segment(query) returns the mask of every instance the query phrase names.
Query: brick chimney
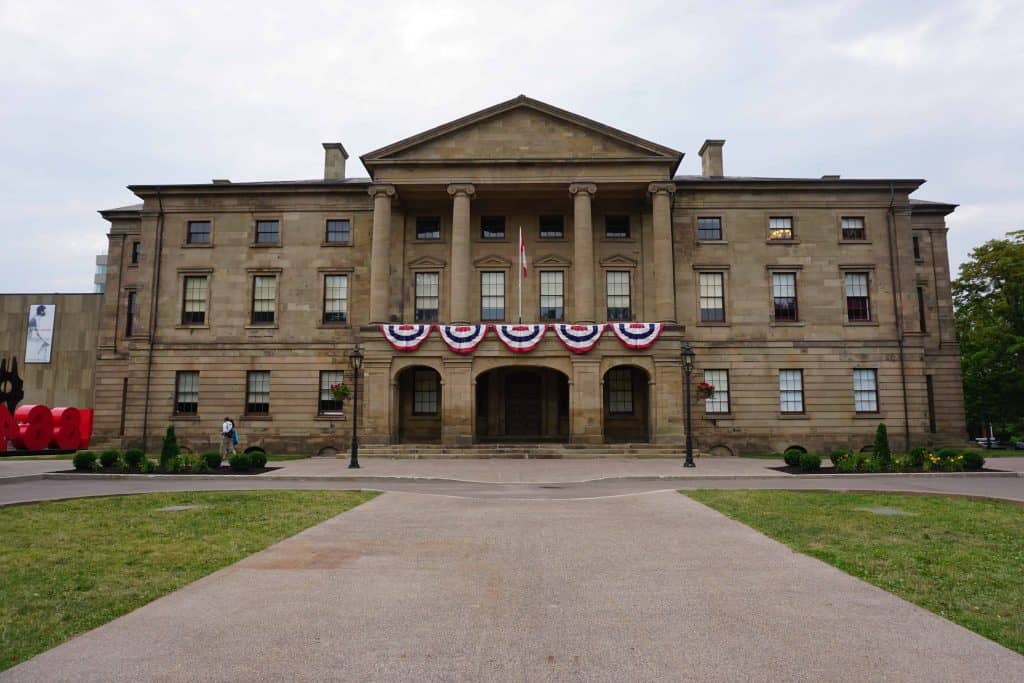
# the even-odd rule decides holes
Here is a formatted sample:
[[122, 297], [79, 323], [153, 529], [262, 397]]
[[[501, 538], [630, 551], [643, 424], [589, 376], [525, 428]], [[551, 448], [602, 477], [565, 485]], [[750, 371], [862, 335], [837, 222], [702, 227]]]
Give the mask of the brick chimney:
[[324, 143], [322, 144], [325, 151], [324, 180], [345, 180], [346, 162], [349, 155], [341, 143]]
[[725, 139], [707, 139], [703, 144], [699, 152], [702, 162], [702, 175], [705, 177], [721, 177], [724, 175], [722, 149], [725, 143]]

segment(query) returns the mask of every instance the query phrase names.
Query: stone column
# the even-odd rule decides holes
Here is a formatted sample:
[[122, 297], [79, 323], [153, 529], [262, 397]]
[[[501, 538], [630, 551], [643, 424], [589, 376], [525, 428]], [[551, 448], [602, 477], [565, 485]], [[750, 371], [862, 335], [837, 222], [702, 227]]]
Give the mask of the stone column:
[[446, 357], [443, 362], [444, 370], [442, 392], [442, 443], [446, 445], [465, 446], [472, 444], [474, 431], [473, 414], [475, 395], [472, 377], [472, 358], [463, 357], [453, 358]]
[[577, 321], [595, 321], [593, 230], [591, 206], [591, 199], [597, 190], [597, 185], [590, 183], [574, 183], [569, 186], [569, 192], [574, 198], [574, 312], [573, 319]]
[[396, 193], [393, 185], [370, 185], [368, 192], [374, 199], [371, 245], [370, 282], [370, 314], [369, 319], [371, 323], [384, 323], [389, 322], [388, 310], [389, 304], [390, 244], [391, 232], [391, 202]]
[[586, 357], [573, 357], [572, 362], [572, 383], [570, 387], [571, 432], [570, 439], [572, 443], [584, 443], [597, 444], [603, 441], [601, 376], [599, 359]]
[[653, 241], [655, 286], [654, 290], [655, 314], [658, 321], [676, 321], [674, 270], [671, 210], [672, 196], [676, 189], [674, 183], [668, 182], [650, 183], [648, 190], [652, 197]]
[[470, 201], [475, 191], [473, 184], [451, 184], [447, 189], [453, 200], [451, 252], [451, 286], [449, 294], [451, 321], [466, 322], [470, 321], [471, 239], [470, 216]]

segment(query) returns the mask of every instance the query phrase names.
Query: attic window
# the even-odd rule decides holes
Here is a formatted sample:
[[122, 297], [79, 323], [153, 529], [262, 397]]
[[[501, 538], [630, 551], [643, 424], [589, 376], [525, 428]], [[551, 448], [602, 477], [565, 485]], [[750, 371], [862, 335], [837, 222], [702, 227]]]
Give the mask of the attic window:
[[416, 218], [416, 239], [421, 240], [440, 240], [440, 218], [435, 216], [420, 216]]
[[624, 239], [630, 237], [630, 223], [628, 215], [608, 215], [605, 217], [606, 231], [606, 238]]

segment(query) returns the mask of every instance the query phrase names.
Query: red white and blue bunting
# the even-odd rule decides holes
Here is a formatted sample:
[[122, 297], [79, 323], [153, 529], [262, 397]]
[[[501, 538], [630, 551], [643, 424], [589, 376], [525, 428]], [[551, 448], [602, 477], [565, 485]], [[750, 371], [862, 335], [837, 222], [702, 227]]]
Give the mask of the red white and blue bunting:
[[538, 345], [543, 338], [547, 329], [547, 324], [521, 324], [511, 325], [499, 324], [494, 326], [496, 334], [509, 350], [520, 353], [531, 351]]
[[394, 349], [401, 351], [414, 351], [422, 344], [429, 335], [432, 328], [432, 324], [385, 324], [380, 326], [385, 338]]
[[660, 335], [663, 329], [663, 323], [611, 323], [612, 331], [626, 347], [634, 350], [645, 349], [651, 346]]
[[438, 325], [437, 329], [445, 344], [454, 352], [462, 354], [469, 354], [479, 345], [486, 335], [488, 325], [484, 324], [476, 325]]
[[556, 334], [566, 348], [575, 353], [580, 354], [588, 352], [596, 346], [605, 330], [606, 325], [602, 323], [596, 324], [556, 324], [552, 325]]

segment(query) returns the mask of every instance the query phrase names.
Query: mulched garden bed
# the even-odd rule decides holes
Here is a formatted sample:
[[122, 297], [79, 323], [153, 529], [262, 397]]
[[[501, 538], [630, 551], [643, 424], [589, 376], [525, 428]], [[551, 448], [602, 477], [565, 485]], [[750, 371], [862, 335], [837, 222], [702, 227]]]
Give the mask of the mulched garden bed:
[[[223, 466], [217, 469], [199, 473], [183, 472], [175, 473], [153, 472], [144, 474], [160, 476], [172, 474], [188, 476], [197, 475], [255, 475], [275, 471], [282, 467], [267, 467], [252, 469], [245, 471], [236, 471], [227, 466]], [[141, 474], [137, 471], [107, 470], [84, 471], [73, 469], [56, 471], [55, 473], [66, 473], [86, 475], [101, 474]]]
[[[772, 470], [788, 474], [798, 475], [805, 474], [827, 474], [832, 475], [889, 473], [891, 472], [842, 472], [833, 467], [822, 466], [819, 470], [806, 472], [797, 466], [781, 466], [768, 468]], [[979, 470], [970, 470], [970, 472], [986, 472], [990, 473], [1007, 471], [985, 467]], [[924, 473], [924, 470], [914, 470], [894, 474], [909, 474]], [[933, 470], [927, 473], [947, 473], [939, 470]]]

